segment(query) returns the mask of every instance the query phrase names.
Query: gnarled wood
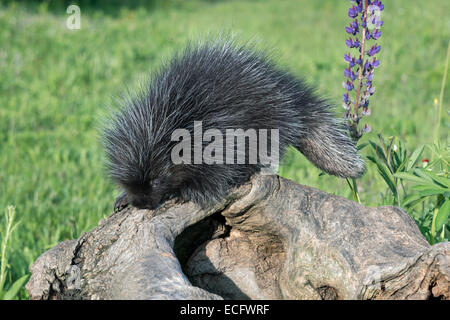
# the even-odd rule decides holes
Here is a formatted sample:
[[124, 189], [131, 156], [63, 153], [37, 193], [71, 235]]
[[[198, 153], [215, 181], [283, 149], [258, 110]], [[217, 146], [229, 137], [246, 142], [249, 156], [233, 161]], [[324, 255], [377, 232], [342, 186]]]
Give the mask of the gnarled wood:
[[98, 226], [78, 239], [64, 242], [41, 255], [31, 268], [32, 275], [26, 289], [32, 299], [303, 299], [424, 299], [433, 298], [450, 299], [450, 246], [448, 242], [430, 246], [420, 233], [412, 219], [400, 209], [395, 207], [368, 208], [346, 199], [336, 196], [274, 176], [257, 175], [247, 184], [233, 191], [224, 201], [213, 208], [202, 210], [192, 203], [166, 202], [163, 207], [153, 211], [128, 208], [101, 221]]

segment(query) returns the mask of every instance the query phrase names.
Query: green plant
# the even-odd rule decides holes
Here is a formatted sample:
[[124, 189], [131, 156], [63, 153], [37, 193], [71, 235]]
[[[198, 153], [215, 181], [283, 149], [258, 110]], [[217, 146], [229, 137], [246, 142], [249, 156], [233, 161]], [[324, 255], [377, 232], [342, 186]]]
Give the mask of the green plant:
[[[450, 211], [450, 186], [449, 169], [450, 149], [448, 144], [441, 144], [439, 137], [439, 131], [442, 120], [442, 107], [450, 55], [450, 41], [447, 47], [445, 66], [442, 79], [439, 100], [435, 99], [437, 117], [435, 125], [434, 144], [420, 145], [409, 157], [403, 142], [398, 141], [398, 147], [394, 143], [395, 137], [391, 137], [386, 143], [379, 133], [379, 143], [369, 141], [375, 155], [366, 157], [377, 166], [378, 172], [388, 186], [393, 195], [393, 204], [404, 207], [412, 217], [416, 216], [413, 211], [421, 203], [421, 219], [417, 221], [420, 229], [432, 244], [438, 241], [447, 241], [446, 232]], [[415, 167], [417, 162], [427, 147], [432, 155], [432, 160], [424, 159], [422, 168]], [[414, 182], [410, 192], [405, 187], [404, 181]], [[400, 185], [404, 193], [400, 194]], [[426, 220], [431, 216], [431, 222]]]
[[[443, 148], [436, 144], [419, 146], [409, 156], [404, 143], [394, 137], [390, 137], [386, 142], [379, 133], [379, 142], [369, 141], [373, 151], [373, 155], [366, 157], [376, 165], [379, 174], [391, 191], [393, 198], [392, 204], [403, 207], [418, 223], [420, 228], [431, 244], [437, 241], [445, 241], [450, 209], [450, 186], [449, 167], [450, 151], [448, 147]], [[434, 160], [430, 162], [424, 158], [422, 168], [415, 166], [426, 148], [434, 154]], [[413, 182], [413, 186], [407, 187], [406, 182]], [[431, 216], [431, 222], [427, 222]], [[418, 208], [421, 203], [422, 207]]]
[[450, 186], [449, 167], [448, 159], [450, 159], [450, 148], [441, 148], [436, 144], [428, 146], [437, 157], [430, 163], [425, 162], [424, 168], [411, 168], [406, 172], [395, 173], [395, 177], [403, 180], [410, 181], [414, 183], [412, 187], [413, 193], [404, 198], [401, 205], [410, 211], [418, 205], [428, 200], [435, 205], [430, 206], [429, 212], [432, 216], [431, 227], [427, 235], [431, 244], [437, 241], [446, 241], [445, 231], [448, 224], [450, 211]]
[[7, 248], [8, 250], [8, 243], [12, 234], [17, 227], [18, 223], [14, 224], [15, 212], [14, 206], [8, 206], [5, 211], [5, 225], [1, 232], [1, 240], [0, 273], [0, 300], [9, 300], [16, 299], [19, 291], [21, 289], [28, 277], [28, 274], [18, 279], [10, 285], [9, 289], [4, 288], [8, 273], [7, 271], [8, 263]]
[[386, 141], [383, 139], [382, 134], [378, 134], [379, 142], [369, 141], [369, 143], [373, 151], [373, 155], [367, 157], [370, 161], [376, 165], [379, 174], [392, 192], [394, 200], [392, 204], [400, 206], [399, 191], [400, 185], [404, 191], [404, 186], [399, 181], [395, 174], [405, 171], [414, 166], [420, 156], [424, 146], [419, 147], [410, 157], [407, 156], [407, 152], [403, 142], [399, 141], [395, 144], [396, 137], [391, 137]]

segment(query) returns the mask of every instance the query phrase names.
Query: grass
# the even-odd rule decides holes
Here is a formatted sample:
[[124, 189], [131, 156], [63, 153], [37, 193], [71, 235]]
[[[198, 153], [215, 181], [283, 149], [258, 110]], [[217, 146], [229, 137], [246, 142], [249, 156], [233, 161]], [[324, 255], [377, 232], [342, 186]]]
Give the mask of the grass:
[[[44, 251], [61, 241], [77, 237], [111, 212], [113, 201], [118, 192], [105, 175], [103, 165], [104, 156], [98, 142], [98, 121], [105, 107], [114, 103], [114, 97], [138, 86], [148, 73], [192, 37], [232, 29], [242, 39], [256, 39], [262, 46], [275, 48], [281, 64], [298, 74], [304, 75], [322, 93], [340, 106], [344, 65], [343, 56], [346, 51], [344, 27], [348, 22], [346, 1], [289, 1], [285, 0], [243, 1], [129, 1], [100, 5], [98, 0], [80, 2], [82, 25], [81, 30], [73, 31], [65, 28], [66, 6], [58, 2], [0, 1], [0, 212], [4, 212], [9, 204], [16, 207], [16, 220], [21, 221], [9, 242], [7, 287], [28, 273], [29, 266]], [[374, 132], [364, 136], [363, 142], [381, 132], [386, 136], [394, 135], [404, 139], [411, 151], [420, 144], [433, 142], [436, 114], [433, 102], [440, 94], [447, 44], [450, 38], [449, 1], [388, 0], [383, 17], [385, 21], [382, 40], [381, 65], [373, 79], [378, 90], [371, 101], [372, 114], [367, 120]], [[323, 175], [296, 151], [290, 150], [279, 173], [297, 182], [350, 198], [351, 194], [345, 180]], [[383, 204], [381, 196], [387, 189], [372, 165], [359, 183], [361, 202], [369, 207]], [[442, 118], [440, 139], [448, 143], [449, 116]], [[449, 105], [449, 95], [443, 97], [444, 111]], [[22, 288], [18, 298], [28, 297]]]

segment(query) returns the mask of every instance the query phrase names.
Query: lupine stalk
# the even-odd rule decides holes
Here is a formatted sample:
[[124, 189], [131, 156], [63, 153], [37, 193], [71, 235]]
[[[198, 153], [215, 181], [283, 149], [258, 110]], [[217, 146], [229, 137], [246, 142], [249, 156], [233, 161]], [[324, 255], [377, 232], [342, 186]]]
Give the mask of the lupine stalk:
[[[373, 77], [374, 69], [379, 66], [379, 61], [373, 56], [380, 51], [380, 46], [375, 43], [373, 46], [366, 48], [367, 42], [372, 39], [377, 40], [381, 37], [381, 33], [380, 29], [383, 23], [377, 14], [384, 9], [384, 5], [378, 0], [349, 0], [353, 3], [347, 14], [353, 21], [345, 28], [346, 32], [352, 36], [344, 41], [350, 49], [359, 49], [359, 54], [353, 57], [350, 53], [344, 54], [344, 60], [348, 63], [348, 67], [344, 71], [344, 75], [347, 79], [343, 82], [343, 86], [346, 91], [343, 96], [343, 105], [346, 110], [344, 117], [348, 122], [350, 134], [355, 141], [359, 140], [364, 132], [370, 132], [370, 127], [366, 123], [361, 132], [358, 127], [361, 117], [370, 115], [369, 102], [369, 97], [374, 94]], [[352, 192], [354, 200], [360, 202], [360, 198], [358, 192], [358, 187], [355, 178], [351, 181], [347, 178], [347, 182]], [[353, 91], [356, 87], [356, 92], [354, 97], [354, 101], [351, 100]], [[360, 14], [361, 22], [359, 23], [357, 18]], [[358, 68], [355, 74], [354, 68]], [[357, 79], [356, 84], [353, 82]]]
[[[384, 9], [384, 5], [378, 0], [349, 0], [354, 4], [348, 11], [348, 15], [353, 21], [345, 29], [347, 33], [355, 38], [351, 37], [345, 41], [347, 46], [351, 49], [358, 49], [359, 55], [353, 57], [350, 53], [345, 54], [344, 58], [348, 65], [344, 72], [344, 76], [348, 79], [342, 84], [346, 91], [343, 96], [343, 105], [346, 110], [344, 117], [348, 122], [351, 135], [356, 142], [363, 135], [363, 132], [370, 132], [370, 127], [366, 123], [362, 131], [358, 130], [358, 125], [362, 116], [370, 116], [369, 99], [376, 89], [372, 84], [374, 69], [379, 66], [379, 61], [373, 56], [380, 51], [380, 45], [375, 44], [369, 48], [366, 43], [371, 39], [378, 40], [381, 35], [380, 29], [384, 22], [379, 19], [378, 13]], [[351, 94], [356, 87], [354, 101], [352, 101]], [[361, 15], [361, 22], [356, 18]], [[352, 69], [356, 67], [356, 74]], [[357, 79], [356, 84], [353, 82]]]
[[[359, 66], [358, 79], [358, 83], [354, 107], [354, 115], [358, 116], [358, 112], [359, 104], [358, 105], [363, 76], [363, 65], [365, 49], [366, 28], [363, 28], [362, 33], [362, 37], [360, 54], [359, 59], [361, 62]], [[367, 21], [367, 16], [368, 0], [365, 0], [365, 5], [363, 17], [363, 21]], [[354, 122], [353, 122], [355, 129], [354, 127], [353, 131], [357, 131], [357, 126], [358, 122], [356, 121]]]

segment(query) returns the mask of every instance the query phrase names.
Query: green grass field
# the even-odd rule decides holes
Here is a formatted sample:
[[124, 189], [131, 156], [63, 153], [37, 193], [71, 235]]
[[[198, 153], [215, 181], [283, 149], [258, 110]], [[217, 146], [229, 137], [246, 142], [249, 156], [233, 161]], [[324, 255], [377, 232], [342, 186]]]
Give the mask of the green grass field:
[[[66, 6], [57, 2], [0, 1], [0, 213], [0, 228], [3, 223], [3, 213], [8, 205], [16, 206], [16, 220], [20, 222], [8, 245], [8, 275], [5, 286], [29, 272], [28, 267], [42, 252], [61, 241], [74, 238], [95, 226], [100, 219], [111, 213], [113, 202], [118, 192], [106, 176], [103, 166], [104, 156], [98, 141], [98, 129], [100, 117], [119, 95], [138, 87], [147, 74], [191, 38], [210, 32], [233, 31], [243, 40], [252, 39], [276, 51], [280, 64], [303, 76], [331, 101], [341, 104], [344, 63], [343, 56], [347, 51], [345, 44], [348, 1], [324, 0], [200, 1], [163, 1], [135, 2], [131, 0], [104, 5], [97, 1], [81, 1], [81, 30], [74, 31], [66, 28]], [[411, 151], [420, 144], [432, 142], [436, 116], [433, 100], [439, 96], [447, 46], [450, 36], [450, 2], [446, 0], [421, 1], [417, 0], [385, 1], [382, 49], [379, 55], [381, 66], [375, 73], [374, 81], [377, 91], [371, 100], [372, 114], [367, 120], [373, 130], [362, 139], [376, 139], [376, 133], [401, 137]], [[286, 157], [280, 174], [297, 182], [350, 198], [351, 194], [345, 180], [323, 175], [298, 152], [291, 151]], [[387, 187], [379, 177], [373, 165], [368, 165], [368, 172], [359, 182], [362, 203], [369, 206], [384, 205], [381, 195], [387, 194]], [[443, 118], [440, 136], [448, 144], [449, 116]], [[443, 100], [444, 110], [448, 110], [450, 101], [448, 93]], [[18, 298], [28, 297], [22, 288]], [[448, 77], [446, 87], [450, 89]]]

